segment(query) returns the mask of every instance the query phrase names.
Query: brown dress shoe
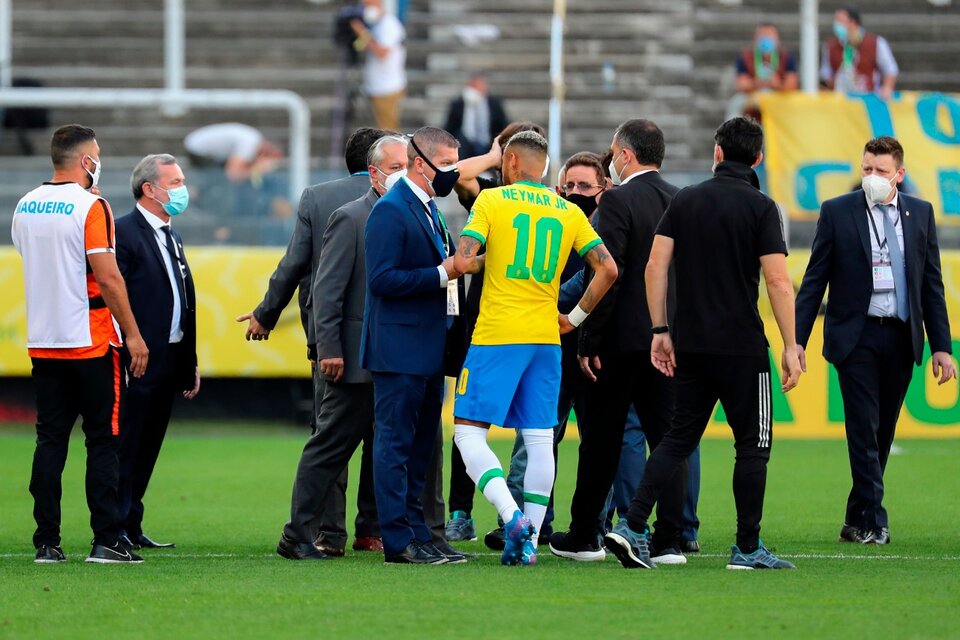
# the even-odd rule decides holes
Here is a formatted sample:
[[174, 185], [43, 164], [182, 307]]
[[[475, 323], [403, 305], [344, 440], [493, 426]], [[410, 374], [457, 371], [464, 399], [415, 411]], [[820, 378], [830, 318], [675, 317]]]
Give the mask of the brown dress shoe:
[[358, 536], [353, 543], [353, 550], [358, 551], [366, 551], [383, 553], [384, 549], [382, 541], [380, 537], [370, 536]]

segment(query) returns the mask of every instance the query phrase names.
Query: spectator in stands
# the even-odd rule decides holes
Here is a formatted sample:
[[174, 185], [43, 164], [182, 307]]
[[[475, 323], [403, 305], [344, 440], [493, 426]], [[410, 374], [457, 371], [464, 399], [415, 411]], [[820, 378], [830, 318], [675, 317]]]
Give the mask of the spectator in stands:
[[233, 215], [253, 215], [269, 209], [272, 190], [264, 188], [264, 177], [274, 169], [278, 160], [283, 157], [283, 152], [276, 144], [268, 140], [260, 130], [248, 125], [233, 122], [208, 125], [195, 130], [185, 136], [184, 145], [192, 168], [200, 170], [196, 177], [197, 189], [193, 199], [203, 208]]
[[851, 93], [875, 93], [887, 100], [894, 91], [899, 69], [888, 42], [884, 37], [866, 31], [862, 26], [860, 11], [851, 5], [836, 10], [833, 25], [833, 35], [824, 46], [820, 76], [824, 85], [836, 91]]
[[445, 128], [449, 131], [460, 141], [463, 154], [468, 157], [483, 155], [490, 147], [495, 136], [507, 126], [508, 121], [501, 98], [489, 94], [488, 82], [484, 74], [478, 72], [469, 79], [460, 96], [453, 99], [449, 104]]
[[406, 66], [405, 29], [397, 17], [385, 11], [382, 0], [363, 0], [363, 20], [355, 19], [350, 24], [357, 36], [357, 47], [367, 51], [363, 77], [364, 90], [370, 99], [376, 125], [383, 129], [394, 131], [400, 130], [401, 103], [406, 91]]
[[799, 83], [795, 59], [781, 44], [777, 27], [771, 23], [761, 23], [756, 28], [752, 46], [742, 49], [736, 60], [736, 93], [730, 102], [728, 109], [728, 118], [740, 115], [749, 115], [759, 119], [759, 110], [753, 97], [756, 93], [772, 91], [795, 91]]

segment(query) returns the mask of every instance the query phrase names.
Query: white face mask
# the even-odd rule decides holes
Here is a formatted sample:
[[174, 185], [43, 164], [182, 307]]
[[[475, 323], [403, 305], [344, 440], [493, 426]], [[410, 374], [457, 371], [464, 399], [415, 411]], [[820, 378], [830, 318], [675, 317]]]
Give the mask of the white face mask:
[[617, 171], [615, 166], [616, 162], [622, 154], [624, 150], [620, 150], [622, 151], [614, 158], [610, 162], [608, 168], [611, 178], [611, 180], [616, 187], [622, 184], [622, 177]]
[[544, 168], [541, 176], [541, 180], [545, 179], [548, 174], [550, 165], [550, 159], [548, 155], [545, 159], [546, 160]]
[[87, 169], [85, 165], [81, 164], [86, 172], [91, 178], [92, 182], [89, 188], [92, 189], [98, 185], [99, 178], [101, 174], [101, 162], [95, 159], [88, 155], [83, 156], [88, 159], [95, 164], [95, 170], [92, 172]]
[[383, 12], [381, 8], [374, 6], [365, 6], [363, 12], [363, 21], [369, 25], [377, 23], [381, 19]]
[[884, 203], [891, 195], [894, 189], [894, 183], [897, 178], [896, 174], [892, 179], [888, 180], [876, 174], [872, 174], [862, 177], [861, 184], [866, 197], [869, 203], [874, 204]]
[[387, 175], [387, 176], [383, 184], [385, 189], [389, 191], [399, 180], [407, 175], [407, 169], [403, 169]]
[[463, 89], [462, 96], [466, 104], [478, 104], [484, 99], [484, 95], [479, 91], [476, 88], [468, 86]]

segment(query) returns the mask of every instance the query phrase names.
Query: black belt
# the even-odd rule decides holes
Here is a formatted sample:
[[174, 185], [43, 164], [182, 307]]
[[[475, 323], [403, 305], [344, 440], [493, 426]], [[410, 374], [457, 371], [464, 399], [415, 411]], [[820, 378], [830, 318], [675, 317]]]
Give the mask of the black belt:
[[107, 305], [105, 301], [102, 296], [96, 296], [88, 299], [89, 307], [90, 310], [94, 310], [107, 308]]
[[887, 317], [867, 316], [867, 321], [884, 326], [905, 326], [905, 322], [896, 317], [891, 316]]

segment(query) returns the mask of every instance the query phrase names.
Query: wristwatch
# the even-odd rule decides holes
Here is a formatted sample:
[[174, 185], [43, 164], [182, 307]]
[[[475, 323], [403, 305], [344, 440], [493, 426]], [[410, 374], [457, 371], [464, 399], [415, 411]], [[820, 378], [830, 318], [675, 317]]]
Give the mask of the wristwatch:
[[664, 325], [651, 328], [651, 334], [661, 334], [666, 333], [670, 330], [668, 325]]

